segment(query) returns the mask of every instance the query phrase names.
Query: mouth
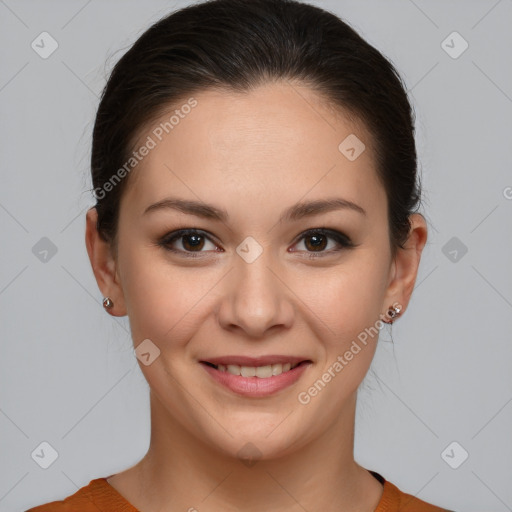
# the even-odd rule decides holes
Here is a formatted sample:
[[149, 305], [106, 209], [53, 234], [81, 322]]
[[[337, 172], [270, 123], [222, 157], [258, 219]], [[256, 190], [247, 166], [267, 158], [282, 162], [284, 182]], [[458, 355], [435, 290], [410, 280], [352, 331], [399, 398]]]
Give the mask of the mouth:
[[313, 364], [312, 360], [301, 357], [281, 356], [265, 356], [257, 358], [252, 358], [237, 356], [225, 356], [225, 357], [199, 361], [206, 371], [217, 383], [235, 393], [247, 397], [266, 397], [284, 389], [297, 382], [307, 369]]
[[312, 362], [309, 360], [302, 360], [304, 361], [293, 363], [288, 362], [284, 363], [277, 363], [269, 365], [251, 366], [235, 364], [216, 364], [206, 361], [202, 361], [200, 362], [222, 372], [228, 373], [232, 375], [246, 377], [269, 378], [273, 376], [278, 376], [291, 370], [301, 365]]

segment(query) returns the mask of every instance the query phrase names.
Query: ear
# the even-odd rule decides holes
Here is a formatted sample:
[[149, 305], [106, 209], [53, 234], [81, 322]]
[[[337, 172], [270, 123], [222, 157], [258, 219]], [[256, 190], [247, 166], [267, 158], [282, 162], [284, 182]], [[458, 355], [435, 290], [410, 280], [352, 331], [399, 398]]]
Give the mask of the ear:
[[400, 316], [402, 316], [407, 307], [414, 288], [423, 249], [426, 243], [428, 230], [425, 219], [422, 214], [414, 213], [409, 218], [411, 225], [408, 239], [403, 248], [398, 248], [391, 270], [390, 279], [382, 309], [385, 313], [388, 310], [390, 305], [396, 303], [400, 304], [401, 308]]
[[114, 257], [111, 245], [102, 239], [97, 229], [97, 219], [98, 217], [96, 208], [91, 208], [87, 211], [86, 218], [86, 228], [85, 239], [87, 250], [93, 271], [99, 288], [104, 297], [110, 297], [115, 305], [107, 311], [114, 316], [122, 316], [126, 315], [126, 309], [123, 291], [117, 271], [117, 263]]

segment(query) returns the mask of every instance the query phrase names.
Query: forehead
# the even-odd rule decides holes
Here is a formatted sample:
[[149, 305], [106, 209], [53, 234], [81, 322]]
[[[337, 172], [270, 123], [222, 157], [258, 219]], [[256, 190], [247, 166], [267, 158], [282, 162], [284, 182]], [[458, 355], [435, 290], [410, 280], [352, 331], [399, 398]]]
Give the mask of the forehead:
[[[370, 208], [385, 201], [384, 191], [377, 177], [371, 138], [362, 123], [349, 119], [340, 109], [334, 109], [311, 89], [291, 82], [279, 82], [259, 86], [248, 92], [243, 93], [224, 90], [204, 90], [177, 103], [145, 130], [139, 140], [139, 145], [151, 139], [153, 147], [138, 165], [125, 194], [142, 205], [158, 198], [168, 190], [194, 199], [215, 196], [233, 200], [233, 193], [242, 201], [286, 201], [295, 202], [305, 195], [310, 199], [336, 193]], [[354, 160], [350, 145], [359, 153], [364, 143], [364, 150]]]

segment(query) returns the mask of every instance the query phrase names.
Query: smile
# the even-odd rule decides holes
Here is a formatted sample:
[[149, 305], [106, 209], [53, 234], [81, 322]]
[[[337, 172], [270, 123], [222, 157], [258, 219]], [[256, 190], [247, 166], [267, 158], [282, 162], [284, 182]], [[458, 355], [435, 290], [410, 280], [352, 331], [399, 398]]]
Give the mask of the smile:
[[254, 367], [255, 366], [225, 365], [221, 364], [217, 365], [213, 365], [212, 363], [206, 363], [211, 365], [218, 370], [222, 372], [227, 372], [233, 375], [247, 377], [268, 378], [280, 375], [293, 369], [302, 363], [296, 363], [292, 365], [291, 363], [267, 365]]
[[200, 361], [201, 365], [216, 383], [236, 394], [247, 397], [258, 398], [270, 396], [278, 392], [295, 384], [312, 364], [311, 360], [303, 360], [299, 361], [292, 361], [258, 365], [252, 366], [247, 365], [215, 363], [208, 361]]

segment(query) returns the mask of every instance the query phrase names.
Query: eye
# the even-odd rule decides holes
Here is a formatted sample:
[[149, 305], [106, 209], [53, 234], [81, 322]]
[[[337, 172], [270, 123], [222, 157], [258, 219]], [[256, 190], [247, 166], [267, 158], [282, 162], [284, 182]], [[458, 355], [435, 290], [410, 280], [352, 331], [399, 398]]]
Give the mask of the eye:
[[[200, 230], [191, 228], [187, 229], [183, 229], [170, 233], [161, 239], [158, 244], [168, 251], [180, 254], [189, 257], [200, 257], [201, 253], [212, 251], [216, 252], [220, 252], [218, 247], [206, 233]], [[311, 259], [328, 255], [342, 250], [351, 248], [355, 246], [349, 237], [338, 231], [324, 228], [315, 228], [302, 233], [294, 245], [303, 242], [306, 251]], [[328, 250], [324, 250], [329, 246], [329, 239], [334, 242]], [[290, 252], [302, 252], [295, 249]]]
[[[340, 251], [344, 249], [355, 247], [349, 237], [338, 231], [322, 228], [315, 228], [302, 233], [299, 239], [299, 242], [303, 242], [309, 257], [310, 258], [320, 257]], [[329, 243], [329, 238], [335, 242], [329, 250], [325, 250]]]
[[211, 247], [206, 249], [216, 251], [217, 247], [205, 233], [199, 230], [193, 229], [182, 229], [169, 234], [159, 241], [158, 244], [167, 250], [172, 252], [185, 254], [186, 256], [193, 257], [200, 256], [193, 253], [198, 253], [207, 252], [202, 250], [209, 243]]

